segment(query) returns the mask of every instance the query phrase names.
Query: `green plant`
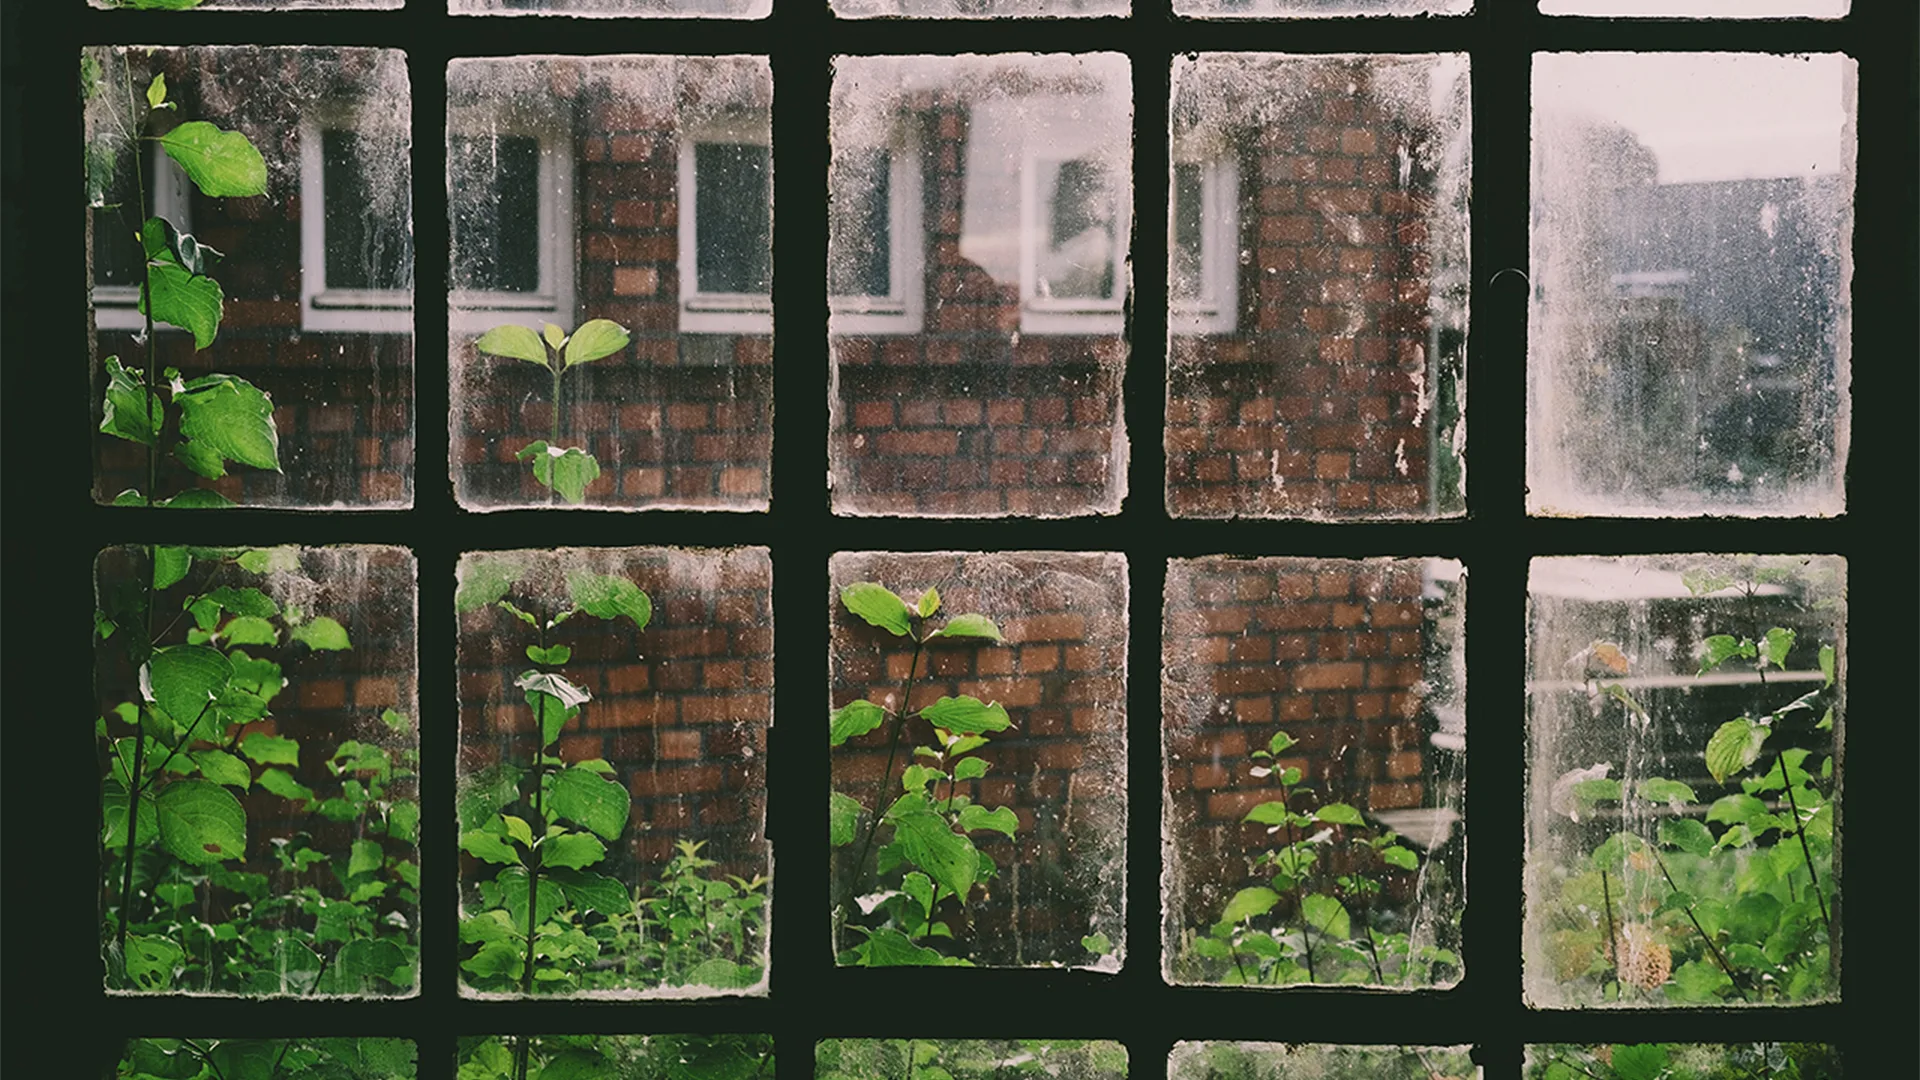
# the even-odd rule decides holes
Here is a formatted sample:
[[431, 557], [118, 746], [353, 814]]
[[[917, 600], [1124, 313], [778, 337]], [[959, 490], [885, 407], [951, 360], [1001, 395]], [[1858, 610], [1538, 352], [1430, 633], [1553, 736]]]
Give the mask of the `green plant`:
[[718, 864], [699, 855], [706, 842], [680, 840], [653, 896], [640, 900], [649, 931], [638, 952], [658, 981], [666, 985], [703, 985], [731, 988], [751, 987], [759, 981], [763, 969], [759, 961], [765, 946], [766, 877], [758, 875], [750, 880], [729, 874], [723, 881], [702, 874]]
[[277, 1080], [298, 1077], [304, 1080], [412, 1080], [416, 1075], [416, 1049], [410, 1040], [395, 1038], [239, 1039], [155, 1039], [130, 1039], [113, 1075], [123, 1080]]
[[[133, 131], [123, 128], [89, 143], [86, 156], [92, 204], [104, 207], [107, 182], [121, 147], [128, 144], [136, 188], [134, 237], [140, 252], [138, 308], [143, 316], [144, 367], [126, 367], [116, 355], [104, 359], [107, 380], [100, 431], [147, 447], [146, 490], [126, 489], [113, 498], [114, 505], [193, 507], [230, 505], [226, 498], [208, 489], [189, 489], [159, 500], [159, 459], [163, 443], [171, 443], [172, 455], [197, 476], [221, 478], [228, 462], [279, 472], [278, 437], [269, 396], [240, 377], [216, 372], [186, 379], [177, 368], [158, 371], [156, 322], [190, 331], [196, 352], [214, 344], [223, 312], [224, 292], [208, 271], [222, 255], [158, 215], [138, 220], [147, 189], [141, 144], [156, 141], [204, 195], [218, 199], [264, 195], [268, 176], [264, 159], [244, 134], [203, 121], [185, 121], [160, 133], [157, 120], [173, 109], [164, 74], [154, 74], [143, 96], [135, 95], [132, 67], [123, 52], [119, 65]], [[82, 61], [83, 93], [90, 100], [103, 91], [102, 67], [90, 53]], [[116, 110], [103, 110], [119, 123], [124, 119]], [[170, 400], [160, 401], [163, 385]]]
[[595, 319], [584, 323], [569, 336], [556, 324], [546, 323], [541, 334], [514, 323], [493, 328], [474, 342], [477, 350], [488, 355], [528, 361], [552, 372], [552, 419], [549, 439], [532, 442], [515, 455], [520, 460], [530, 460], [536, 481], [575, 505], [584, 502], [586, 488], [601, 474], [598, 464], [586, 450], [579, 447], [561, 448], [561, 405], [562, 375], [568, 369], [618, 353], [628, 345], [629, 333], [611, 320]]
[[[835, 909], [836, 929], [851, 929], [864, 939], [839, 954], [840, 963], [868, 966], [965, 964], [921, 943], [931, 938], [953, 938], [952, 927], [934, 916], [943, 898], [964, 906], [974, 886], [984, 886], [996, 870], [991, 859], [977, 848], [968, 834], [988, 829], [1012, 837], [1018, 826], [1015, 812], [1003, 806], [990, 811], [955, 791], [957, 783], [981, 778], [991, 766], [973, 753], [988, 744], [987, 733], [1007, 730], [1012, 724], [1004, 707], [966, 695], [947, 697], [915, 710], [911, 704], [924, 650], [942, 642], [1002, 642], [1000, 631], [989, 617], [973, 613], [951, 616], [937, 630], [926, 623], [942, 606], [937, 590], [929, 587], [912, 606], [883, 585], [861, 581], [843, 588], [840, 599], [850, 613], [914, 646], [897, 712], [863, 697], [831, 712], [830, 743], [835, 748], [892, 720], [887, 761], [869, 809], [852, 796], [834, 790], [830, 800], [830, 837], [835, 848], [853, 844], [861, 815], [867, 814], [867, 826], [852, 861], [845, 891]], [[904, 792], [887, 803], [903, 731], [916, 718], [930, 726], [931, 742], [917, 747], [898, 779]], [[859, 895], [876, 832], [884, 823], [892, 832], [878, 850], [873, 873], [877, 879], [899, 873], [898, 884], [869, 896]], [[881, 915], [879, 926], [852, 925], [850, 912], [857, 902], [863, 916]]]
[[1808, 1043], [1714, 1044], [1655, 1043], [1588, 1046], [1572, 1045], [1539, 1045], [1527, 1047], [1526, 1080], [1825, 1080], [1841, 1076], [1837, 1054], [1832, 1046]]
[[[1577, 1001], [1673, 1003], [1796, 1002], [1827, 998], [1838, 986], [1833, 964], [1834, 758], [1825, 752], [1816, 768], [1808, 765], [1816, 747], [1829, 746], [1838, 689], [1835, 648], [1825, 642], [1815, 648], [1820, 686], [1800, 694], [1792, 683], [1769, 683], [1769, 668], [1782, 673], [1799, 637], [1794, 629], [1775, 625], [1762, 632], [1754, 606], [1758, 586], [1791, 581], [1793, 570], [1745, 563], [1736, 577], [1696, 569], [1684, 575], [1689, 590], [1701, 597], [1736, 587], [1744, 597], [1752, 626], [1747, 635], [1714, 634], [1701, 641], [1698, 676], [1732, 663], [1747, 666], [1759, 676], [1745, 713], [1720, 723], [1701, 748], [1712, 783], [1739, 788], [1716, 798], [1699, 814], [1700, 797], [1689, 783], [1658, 776], [1642, 776], [1631, 785], [1608, 777], [1610, 762], [1568, 771], [1553, 785], [1554, 810], [1575, 822], [1592, 817], [1601, 803], [1620, 804], [1623, 827], [1595, 846], [1584, 861], [1547, 876], [1542, 910], [1548, 922], [1544, 961], [1564, 991]], [[1581, 657], [1588, 673], [1584, 691], [1594, 711], [1617, 710], [1621, 724], [1650, 731], [1655, 719], [1621, 681], [1632, 661], [1618, 644], [1596, 640]]]
[[[282, 664], [306, 652], [349, 649], [348, 633], [338, 621], [277, 600], [254, 586], [213, 583], [300, 571], [299, 552], [291, 548], [256, 550], [158, 546], [143, 550], [138, 579], [103, 583], [95, 624], [101, 639], [118, 638], [141, 692], [96, 721], [103, 757], [104, 940], [109, 987], [146, 991], [189, 990], [253, 994], [398, 992], [412, 986], [417, 950], [408, 913], [417, 909], [419, 804], [403, 792], [415, 769], [415, 752], [354, 740], [339, 743], [325, 766], [339, 787], [322, 797], [295, 776], [303, 745], [291, 736], [259, 730], [288, 684]], [[348, 851], [330, 855], [305, 831], [271, 840], [273, 858], [286, 877], [274, 888], [267, 874], [245, 870], [250, 820], [236, 792], [274, 796], [292, 812], [354, 828]], [[389, 708], [381, 719], [396, 734], [410, 731], [410, 720]], [[162, 625], [156, 618], [163, 603], [174, 610]]]
[[1234, 984], [1367, 983], [1378, 985], [1431, 985], [1439, 973], [1459, 965], [1457, 954], [1432, 944], [1416, 944], [1405, 931], [1386, 931], [1368, 924], [1383, 889], [1381, 875], [1418, 869], [1420, 857], [1392, 832], [1369, 824], [1357, 808], [1342, 802], [1323, 803], [1308, 812], [1294, 806], [1308, 789], [1299, 767], [1280, 765], [1277, 758], [1297, 742], [1285, 732], [1275, 733], [1264, 750], [1253, 750], [1253, 776], [1277, 783], [1282, 798], [1258, 804], [1242, 820], [1262, 825], [1283, 844], [1252, 857], [1249, 869], [1270, 882], [1239, 889], [1206, 933], [1185, 935], [1186, 952], [1212, 964], [1198, 964], [1207, 980]]
[[1066, 1077], [1076, 1080], [1120, 1080], [1128, 1074], [1127, 1049], [1118, 1042], [1099, 1040], [997, 1039], [825, 1039], [817, 1045], [815, 1074], [822, 1080], [1018, 1080]]
[[511, 556], [470, 556], [463, 561], [455, 608], [462, 613], [492, 607], [535, 631], [536, 641], [524, 650], [535, 666], [514, 680], [533, 715], [538, 750], [527, 767], [500, 762], [463, 782], [459, 798], [460, 848], [495, 870], [479, 884], [480, 910], [461, 917], [460, 940], [476, 949], [460, 963], [466, 984], [483, 992], [553, 993], [576, 989], [616, 928], [591, 930], [609, 918], [630, 919], [634, 913], [632, 895], [622, 882], [589, 869], [608, 858], [606, 842], [617, 841], [630, 821], [631, 793], [611, 778], [614, 766], [599, 758], [568, 765], [552, 752], [564, 725], [577, 716], [591, 695], [558, 670], [572, 658], [572, 647], [554, 641], [556, 630], [581, 614], [604, 620], [626, 617], [641, 631], [651, 619], [651, 598], [626, 578], [578, 570], [566, 574], [567, 606], [550, 615], [529, 612], [544, 605], [532, 588], [507, 598], [529, 568], [525, 561]]
[[765, 1080], [775, 1075], [774, 1040], [767, 1035], [655, 1035], [633, 1036], [578, 1035], [468, 1036], [459, 1039], [458, 1080], [514, 1080], [529, 1073], [517, 1071], [522, 1060], [542, 1080]]
[[1480, 1076], [1466, 1046], [1378, 1046], [1207, 1041], [1177, 1043], [1169, 1060], [1168, 1080], [1288, 1080], [1308, 1076], [1318, 1080], [1461, 1080]]

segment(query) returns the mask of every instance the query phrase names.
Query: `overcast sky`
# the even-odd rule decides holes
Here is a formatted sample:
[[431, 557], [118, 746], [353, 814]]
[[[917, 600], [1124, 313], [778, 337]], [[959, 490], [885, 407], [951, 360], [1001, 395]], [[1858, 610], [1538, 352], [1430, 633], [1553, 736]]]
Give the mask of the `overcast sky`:
[[1535, 59], [1533, 105], [1541, 123], [1552, 123], [1554, 114], [1580, 113], [1617, 123], [1632, 131], [1659, 159], [1659, 183], [1829, 175], [1842, 170], [1846, 88], [1854, 62], [1840, 55], [1796, 56], [1716, 53], [1694, 54], [1542, 54]]

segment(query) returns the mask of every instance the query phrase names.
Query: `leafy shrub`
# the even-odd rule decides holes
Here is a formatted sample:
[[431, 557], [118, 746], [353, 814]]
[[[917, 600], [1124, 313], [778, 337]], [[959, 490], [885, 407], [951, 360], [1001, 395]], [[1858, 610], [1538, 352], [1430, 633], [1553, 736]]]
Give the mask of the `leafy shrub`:
[[412, 1041], [395, 1038], [320, 1038], [312, 1039], [131, 1039], [114, 1075], [122, 1080], [284, 1080], [412, 1080], [416, 1075], [416, 1050]]
[[562, 424], [561, 395], [563, 372], [577, 366], [605, 358], [625, 350], [630, 338], [626, 330], [608, 319], [595, 319], [584, 323], [570, 335], [554, 324], [546, 323], [541, 334], [514, 323], [493, 328], [474, 342], [477, 351], [502, 358], [522, 360], [548, 369], [552, 375], [552, 414], [550, 438], [531, 443], [517, 452], [516, 458], [530, 462], [536, 482], [576, 505], [584, 501], [586, 489], [601, 474], [596, 460], [583, 447], [561, 447]]
[[458, 1080], [579, 1080], [767, 1080], [775, 1076], [774, 1039], [765, 1035], [654, 1035], [632, 1036], [576, 1035], [464, 1037], [460, 1038]]
[[1125, 1046], [1113, 1041], [1022, 1039], [967, 1040], [959, 1039], [928, 1040], [826, 1039], [817, 1045], [815, 1075], [821, 1080], [1012, 1080], [1016, 1078], [1071, 1080], [1123, 1080], [1127, 1075], [1128, 1058]]
[[1722, 1044], [1659, 1044], [1616, 1044], [1595, 1046], [1541, 1045], [1527, 1047], [1526, 1080], [1835, 1080], [1842, 1075], [1838, 1056], [1833, 1047], [1808, 1043]]

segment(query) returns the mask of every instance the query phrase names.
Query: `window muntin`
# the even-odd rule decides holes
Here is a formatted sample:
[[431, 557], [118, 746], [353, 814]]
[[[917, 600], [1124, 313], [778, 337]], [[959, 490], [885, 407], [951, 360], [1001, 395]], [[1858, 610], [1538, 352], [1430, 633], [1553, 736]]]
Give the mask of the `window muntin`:
[[770, 333], [772, 326], [772, 199], [773, 185], [770, 117], [763, 115], [726, 118], [702, 124], [682, 134], [679, 170], [680, 192], [692, 204], [680, 216], [681, 329], [690, 332]]

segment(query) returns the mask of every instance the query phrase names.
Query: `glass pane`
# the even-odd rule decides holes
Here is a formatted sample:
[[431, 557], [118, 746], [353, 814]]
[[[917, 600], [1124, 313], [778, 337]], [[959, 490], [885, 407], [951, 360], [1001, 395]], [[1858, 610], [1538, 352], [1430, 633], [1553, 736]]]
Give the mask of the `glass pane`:
[[460, 765], [458, 824], [461, 840], [461, 983], [466, 995], [703, 996], [765, 992], [771, 855], [765, 836], [765, 751], [772, 710], [771, 566], [767, 550], [563, 549], [463, 555], [459, 565]]
[[950, 1076], [955, 1080], [1005, 1080], [1030, 1077], [1064, 1077], [1073, 1080], [1125, 1080], [1129, 1058], [1124, 1044], [1103, 1040], [989, 1039], [826, 1039], [816, 1044], [815, 1073], [825, 1080], [913, 1080], [917, 1076]]
[[830, 0], [830, 6], [842, 18], [868, 18], [897, 16], [927, 18], [979, 19], [1017, 17], [1035, 17], [1054, 18], [1128, 15], [1131, 9], [1129, 0]]
[[831, 561], [832, 811], [834, 934], [839, 963], [872, 966], [919, 964], [1082, 967], [1117, 972], [1123, 959], [1126, 807], [1125, 669], [1127, 604], [1126, 560], [1118, 554], [1038, 553], [841, 553]]
[[1473, 10], [1473, 0], [1173, 0], [1173, 11], [1178, 15], [1206, 18], [1299, 18], [1398, 15], [1440, 15], [1465, 14]]
[[605, 1078], [609, 1080], [678, 1080], [687, 1076], [771, 1080], [776, 1074], [773, 1038], [765, 1035], [655, 1035], [544, 1035], [464, 1036], [459, 1039], [458, 1070], [460, 1077], [567, 1076]]
[[380, 547], [234, 549], [118, 547], [104, 550], [95, 562], [101, 634], [95, 649], [96, 737], [103, 761], [101, 939], [109, 992], [201, 993], [244, 996], [412, 995], [416, 987], [420, 889], [414, 559], [404, 548]]
[[1213, 557], [1170, 561], [1166, 588], [1163, 693], [1166, 799], [1163, 810], [1165, 974], [1171, 984], [1354, 984], [1415, 990], [1455, 984], [1461, 976], [1460, 919], [1464, 904], [1465, 582], [1461, 564], [1445, 560], [1240, 559]]
[[[94, 207], [93, 316], [94, 499], [134, 505], [389, 508], [411, 505], [413, 461], [409, 91], [403, 54], [395, 49], [199, 46], [155, 49], [89, 48], [82, 53], [88, 201]], [[153, 209], [149, 254], [133, 241], [142, 204]], [[155, 334], [137, 305], [143, 278], [153, 285]]]
[[1169, 1059], [1168, 1080], [1467, 1080], [1483, 1075], [1472, 1060], [1470, 1046], [1361, 1046], [1202, 1041], [1176, 1043]]
[[417, 1045], [410, 1039], [378, 1037], [336, 1037], [332, 1038], [144, 1038], [127, 1040], [113, 1075], [129, 1077], [169, 1077], [318, 1076], [415, 1080]]
[[1577, 1080], [1581, 1075], [1599, 1080], [1625, 1080], [1641, 1076], [1706, 1077], [1734, 1076], [1763, 1080], [1837, 1080], [1844, 1075], [1839, 1048], [1825, 1044], [1797, 1042], [1793, 1043], [1723, 1044], [1677, 1043], [1580, 1045], [1542, 1044], [1526, 1046], [1525, 1080]]
[[1675, 515], [1831, 515], [1843, 511], [1848, 432], [1854, 61], [1842, 55], [1539, 54], [1534, 69], [1532, 299], [1530, 320], [1529, 511], [1542, 514]]
[[451, 468], [456, 499], [468, 510], [580, 506], [626, 510], [672, 508], [763, 510], [768, 506], [772, 426], [770, 66], [759, 57], [537, 56], [454, 60], [448, 65], [449, 209], [452, 225]]
[[1850, 0], [1540, 0], [1540, 12], [1552, 15], [1687, 17], [1724, 19], [1786, 17], [1841, 18], [1850, 11]]
[[1167, 509], [1174, 516], [1344, 519], [1454, 516], [1464, 511], [1464, 376], [1467, 315], [1470, 110], [1466, 56], [1318, 57], [1215, 53], [1174, 60], [1170, 143], [1173, 156], [1167, 420]]
[[1845, 692], [1845, 566], [1837, 556], [1668, 556], [1535, 559], [1530, 580], [1529, 754], [1524, 992], [1540, 1007], [1784, 1004], [1833, 1000], [1839, 997], [1837, 820]]
[[181, 10], [188, 9], [222, 11], [231, 10], [289, 10], [322, 8], [333, 9], [396, 9], [403, 6], [405, 0], [88, 0], [89, 5], [98, 9], [152, 9]]
[[764, 18], [771, 13], [772, 0], [448, 0], [448, 9], [452, 14], [505, 16], [516, 15], [561, 15], [581, 17], [647, 17]]
[[894, 293], [892, 267], [893, 238], [891, 225], [893, 152], [874, 148], [851, 148], [832, 157], [829, 178], [831, 229], [838, 247], [828, 267], [830, 296], [889, 297]]
[[[829, 280], [846, 283], [877, 262], [862, 216], [877, 217], [886, 199], [889, 290], [867, 297], [833, 297], [829, 342], [834, 363], [830, 468], [834, 510], [844, 514], [1055, 517], [1118, 511], [1125, 492], [1126, 444], [1120, 409], [1131, 192], [1131, 79], [1125, 56], [836, 56], [830, 118], [835, 202], [828, 243]], [[894, 163], [883, 186], [859, 172], [881, 152]]]

